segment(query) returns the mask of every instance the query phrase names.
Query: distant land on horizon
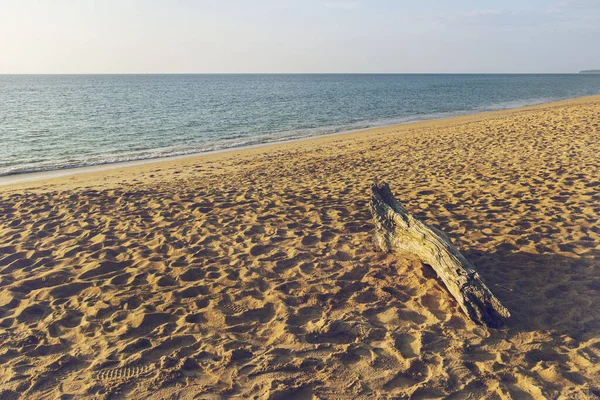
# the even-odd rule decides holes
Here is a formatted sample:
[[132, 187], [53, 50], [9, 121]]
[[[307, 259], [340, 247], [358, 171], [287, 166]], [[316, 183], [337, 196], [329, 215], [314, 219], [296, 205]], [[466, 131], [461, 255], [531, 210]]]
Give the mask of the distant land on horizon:
[[595, 69], [591, 70], [583, 70], [578, 73], [582, 74], [600, 74], [600, 69]]

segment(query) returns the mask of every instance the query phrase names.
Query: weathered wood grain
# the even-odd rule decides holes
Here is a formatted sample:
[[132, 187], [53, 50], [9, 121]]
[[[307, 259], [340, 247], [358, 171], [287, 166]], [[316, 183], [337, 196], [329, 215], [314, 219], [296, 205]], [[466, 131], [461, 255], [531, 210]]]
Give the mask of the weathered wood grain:
[[376, 182], [371, 189], [371, 198], [370, 205], [375, 225], [375, 243], [384, 251], [392, 251], [408, 252], [416, 255], [425, 263], [432, 267], [463, 310], [474, 322], [492, 327], [502, 326], [510, 313], [491, 292], [482, 280], [472, 264], [452, 243], [450, 239], [444, 232], [429, 226], [412, 216], [394, 197], [387, 183], [383, 182]]

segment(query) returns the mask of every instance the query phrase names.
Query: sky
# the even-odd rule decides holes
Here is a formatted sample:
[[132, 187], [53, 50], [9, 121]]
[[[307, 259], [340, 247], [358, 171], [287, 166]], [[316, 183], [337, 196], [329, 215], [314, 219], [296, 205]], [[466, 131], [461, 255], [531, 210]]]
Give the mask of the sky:
[[576, 72], [583, 69], [600, 69], [600, 0], [410, 0], [46, 0], [0, 0], [0, 74], [23, 73], [392, 73], [479, 73]]

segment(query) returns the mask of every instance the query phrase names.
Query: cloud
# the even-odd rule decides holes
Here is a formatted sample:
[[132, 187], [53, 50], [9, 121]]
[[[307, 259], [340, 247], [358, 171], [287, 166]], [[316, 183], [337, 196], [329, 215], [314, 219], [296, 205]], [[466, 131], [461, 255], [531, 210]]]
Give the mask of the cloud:
[[478, 10], [458, 12], [436, 16], [443, 21], [461, 21], [470, 23], [474, 23], [479, 20], [484, 21], [495, 19], [501, 19], [510, 17], [516, 15], [516, 13], [511, 11], [496, 9], [490, 9], [486, 10]]
[[471, 18], [481, 17], [485, 16], [494, 15], [498, 15], [503, 14], [503, 11], [495, 9], [491, 10], [487, 10], [475, 11], [458, 13], [457, 16]]
[[553, 2], [548, 2], [545, 7], [533, 7], [506, 9], [475, 10], [443, 15], [436, 18], [440, 25], [453, 29], [463, 28], [468, 29], [474, 28], [487, 30], [500, 29], [504, 31], [511, 30], [515, 31], [538, 30], [542, 29], [556, 31], [556, 30], [586, 32], [600, 30], [598, 22], [600, 18], [600, 0], [560, 0]]
[[600, 3], [596, 0], [565, 0], [550, 4], [546, 7], [545, 11], [548, 13], [565, 13], [581, 11], [585, 11], [589, 12], [600, 11]]
[[323, 4], [327, 7], [331, 8], [348, 9], [353, 9], [358, 7], [360, 3], [359, 1], [329, 1], [331, 2], [326, 2]]

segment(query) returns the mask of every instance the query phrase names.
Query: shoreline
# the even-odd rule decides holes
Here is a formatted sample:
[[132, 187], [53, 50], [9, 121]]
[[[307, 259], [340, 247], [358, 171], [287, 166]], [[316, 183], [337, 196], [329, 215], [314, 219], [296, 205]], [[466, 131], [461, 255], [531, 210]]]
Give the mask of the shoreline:
[[[179, 154], [169, 154], [144, 157], [132, 155], [132, 159], [127, 160], [90, 162], [89, 164], [82, 163], [78, 165], [26, 171], [22, 171], [0, 174], [0, 186], [11, 183], [3, 183], [3, 180], [10, 181], [17, 183], [34, 181], [42, 179], [49, 179], [81, 173], [115, 169], [124, 165], [129, 166], [143, 165], [149, 163], [182, 159], [199, 156], [217, 154], [223, 152], [250, 149], [319, 138], [366, 131], [373, 129], [394, 127], [413, 123], [442, 120], [465, 116], [497, 111], [503, 111], [551, 103], [568, 99], [563, 99], [547, 102], [542, 102], [490, 110], [476, 111], [478, 110], [429, 114], [423, 118], [407, 117], [404, 122], [401, 118], [391, 123], [374, 123], [370, 126], [358, 128], [336, 128], [328, 131], [327, 126], [310, 130], [324, 129], [323, 133], [309, 134], [302, 136], [295, 136], [283, 137], [258, 143], [236, 145], [208, 150], [189, 150], [183, 151]], [[49, 177], [42, 176], [47, 174]]]
[[517, 113], [549, 107], [555, 107], [568, 104], [592, 101], [600, 98], [600, 94], [566, 99], [513, 108], [479, 112], [468, 112], [448, 117], [436, 118], [365, 128], [291, 139], [209, 151], [172, 156], [108, 163], [86, 166], [34, 172], [19, 173], [0, 176], [0, 190], [15, 188], [21, 188], [39, 183], [58, 183], [62, 180], [77, 176], [87, 176], [119, 170], [149, 167], [181, 161], [208, 159], [236, 153], [245, 153], [282, 147], [293, 146], [298, 143], [315, 143], [333, 138], [349, 138], [358, 135], [368, 136], [379, 133], [387, 133], [398, 130], [406, 130], [452, 124], [458, 124], [478, 121], [484, 119], [502, 118]]
[[365, 123], [366, 127], [348, 128], [324, 126], [320, 128], [313, 128], [308, 130], [315, 131], [323, 130], [322, 133], [311, 133], [280, 137], [258, 143], [236, 145], [208, 150], [186, 150], [170, 156], [168, 151], [163, 155], [139, 156], [131, 155], [129, 160], [88, 162], [83, 162], [77, 165], [26, 171], [20, 171], [0, 174], [0, 186], [16, 183], [30, 182], [39, 180], [70, 176], [72, 174], [76, 174], [120, 168], [122, 165], [135, 166], [156, 162], [174, 160], [205, 155], [217, 154], [223, 152], [249, 149], [266, 146], [295, 142], [299, 141], [366, 131], [381, 128], [388, 128], [415, 123], [450, 119], [465, 116], [492, 112], [513, 110], [579, 98], [580, 97], [550, 100], [546, 99], [538, 99], [541, 101], [523, 102], [511, 102], [519, 105], [515, 106], [501, 107], [501, 103], [496, 104], [500, 108], [474, 109], [463, 111], [432, 113], [421, 117], [417, 115], [403, 118], [388, 118], [387, 120], [373, 121], [372, 124]]

